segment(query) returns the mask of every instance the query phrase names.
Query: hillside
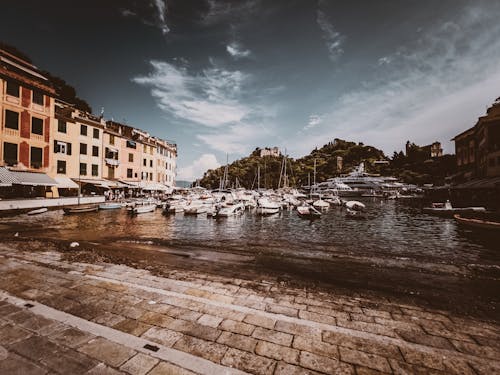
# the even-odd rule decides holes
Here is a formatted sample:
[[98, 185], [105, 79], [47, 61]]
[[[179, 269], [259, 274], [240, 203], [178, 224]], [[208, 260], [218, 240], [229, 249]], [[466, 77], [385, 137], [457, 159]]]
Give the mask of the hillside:
[[[314, 149], [310, 154], [298, 159], [287, 158], [287, 173], [289, 177], [289, 185], [297, 187], [308, 184], [309, 174], [312, 182], [314, 167], [314, 160], [316, 160], [316, 181], [320, 182], [343, 173], [347, 173], [364, 160], [369, 172], [380, 173], [379, 169], [372, 166], [373, 161], [387, 159], [382, 151], [372, 146], [336, 139], [321, 147]], [[257, 188], [257, 170], [260, 165], [260, 186], [264, 188], [277, 188], [282, 167], [283, 157], [269, 156], [260, 157], [260, 149], [258, 148], [249, 156], [235, 161], [228, 166], [229, 178], [229, 186], [236, 186], [236, 178], [240, 186], [248, 188]], [[224, 166], [214, 170], [208, 170], [199, 182], [201, 186], [209, 188], [217, 188], [224, 173]], [[343, 158], [342, 169], [337, 169], [337, 160], [339, 156]]]

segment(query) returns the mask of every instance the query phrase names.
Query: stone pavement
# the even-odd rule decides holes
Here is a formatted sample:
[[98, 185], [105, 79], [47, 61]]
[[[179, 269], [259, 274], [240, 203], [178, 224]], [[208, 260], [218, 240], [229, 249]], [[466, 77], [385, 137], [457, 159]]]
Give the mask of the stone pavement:
[[187, 271], [172, 270], [168, 278], [154, 276], [148, 271], [115, 264], [89, 264], [65, 262], [58, 252], [21, 252], [3, 245], [0, 249], [0, 374], [41, 374], [50, 373], [73, 374], [239, 374], [243, 373], [268, 374], [500, 374], [500, 327], [495, 324], [452, 316], [445, 312], [392, 303], [386, 300], [373, 300], [298, 289], [263, 281], [236, 280]]

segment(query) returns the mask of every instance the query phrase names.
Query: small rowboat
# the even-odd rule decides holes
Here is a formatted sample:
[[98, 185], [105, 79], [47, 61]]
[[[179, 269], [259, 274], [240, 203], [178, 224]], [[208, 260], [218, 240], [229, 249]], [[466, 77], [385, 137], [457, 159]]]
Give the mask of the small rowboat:
[[35, 215], [43, 213], [48, 211], [48, 208], [47, 207], [43, 207], [43, 208], [36, 209], [28, 212], [27, 215]]
[[466, 218], [459, 215], [455, 213], [454, 217], [458, 224], [463, 225], [461, 226], [477, 229], [492, 231], [500, 233], [500, 222], [480, 219], [474, 218]]
[[98, 205], [80, 205], [76, 206], [63, 208], [64, 212], [67, 214], [75, 214], [80, 213], [93, 212], [98, 210]]
[[142, 205], [139, 205], [132, 208], [128, 208], [129, 212], [133, 215], [138, 214], [152, 212], [156, 209], [156, 204], [146, 204]]
[[110, 203], [105, 203], [99, 204], [99, 209], [102, 210], [119, 209], [123, 208], [121, 203], [117, 203], [109, 202]]
[[362, 203], [358, 201], [349, 201], [345, 203], [345, 205], [348, 209], [358, 211], [363, 210], [366, 208], [365, 204]]
[[315, 207], [307, 205], [297, 206], [297, 213], [301, 218], [305, 218], [312, 219], [321, 217], [321, 212], [316, 209]]

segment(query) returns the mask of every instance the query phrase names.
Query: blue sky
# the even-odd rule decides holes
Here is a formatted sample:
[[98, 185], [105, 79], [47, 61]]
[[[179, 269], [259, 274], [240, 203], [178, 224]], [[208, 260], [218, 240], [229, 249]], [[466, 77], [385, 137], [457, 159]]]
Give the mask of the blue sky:
[[76, 87], [80, 96], [88, 100], [97, 113], [104, 107], [105, 116], [134, 125], [166, 139], [175, 140], [179, 146], [179, 179], [199, 178], [205, 170], [225, 162], [227, 152], [231, 160], [244, 156], [257, 147], [280, 146], [296, 158], [337, 137], [374, 145], [389, 154], [404, 147], [407, 139], [423, 145], [439, 139], [447, 152], [453, 152], [452, 137], [473, 124], [500, 93], [500, 2], [491, 0], [379, 0], [375, 1], [243, 0], [113, 0], [102, 2], [95, 0], [71, 4], [55, 0], [44, 2], [7, 0], [0, 15], [0, 34], [3, 42], [12, 44], [31, 56], [38, 66], [64, 78]]

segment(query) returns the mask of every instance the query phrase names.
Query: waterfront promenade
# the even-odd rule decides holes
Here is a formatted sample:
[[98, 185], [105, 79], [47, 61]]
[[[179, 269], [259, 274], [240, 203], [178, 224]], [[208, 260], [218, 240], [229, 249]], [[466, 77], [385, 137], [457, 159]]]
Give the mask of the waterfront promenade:
[[69, 261], [68, 254], [46, 245], [4, 241], [0, 248], [0, 373], [19, 374], [46, 374], [50, 373], [75, 374], [242, 374], [373, 374], [384, 373], [407, 374], [491, 374], [500, 372], [499, 326], [495, 323], [459, 317], [449, 313], [391, 301], [387, 299], [350, 296], [310, 289], [298, 289], [273, 281], [235, 279], [172, 268], [159, 277], [147, 270], [148, 266], [133, 268], [124, 265], [105, 263], [96, 259], [92, 264]]

